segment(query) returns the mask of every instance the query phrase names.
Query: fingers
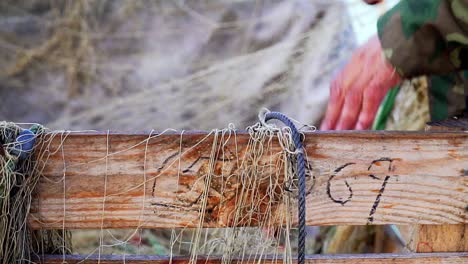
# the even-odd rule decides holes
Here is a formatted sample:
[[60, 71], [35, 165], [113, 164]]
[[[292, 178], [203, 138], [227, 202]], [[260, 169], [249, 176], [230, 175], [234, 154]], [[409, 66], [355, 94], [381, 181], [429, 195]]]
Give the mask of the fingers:
[[362, 104], [363, 96], [364, 91], [366, 86], [370, 83], [370, 79], [372, 76], [370, 68], [360, 66], [358, 69], [354, 69], [356, 78], [347, 83], [348, 88], [345, 95], [344, 104], [341, 110], [341, 114], [335, 128], [337, 130], [345, 130], [354, 129], [360, 113]]
[[325, 117], [321, 125], [320, 130], [334, 130], [337, 122], [340, 115], [341, 111], [344, 101], [343, 92], [340, 88], [341, 88], [341, 82], [338, 78], [333, 81], [330, 88], [330, 97]]
[[361, 74], [361, 68], [357, 67], [365, 54], [361, 52], [356, 52], [351, 60], [344, 68], [338, 76], [332, 83], [330, 87], [330, 98], [327, 109], [326, 115], [320, 129], [325, 130], [333, 130], [337, 129], [337, 124], [342, 113], [342, 110], [344, 103], [347, 99], [349, 91], [353, 85], [360, 78]]
[[359, 115], [361, 109], [362, 97], [362, 93], [359, 89], [357, 90], [353, 90], [348, 92], [346, 96], [345, 102], [342, 111], [341, 109], [341, 114], [336, 126], [336, 130], [346, 130], [353, 129], [356, 125]]
[[[375, 72], [378, 70], [380, 54], [380, 43], [377, 37], [373, 37], [363, 46], [354, 53], [350, 61], [341, 72], [331, 85], [330, 98], [326, 114], [321, 126], [321, 130], [346, 130], [355, 128], [359, 119], [363, 100], [363, 94], [366, 88], [375, 76]], [[369, 122], [364, 114], [363, 121]], [[373, 105], [368, 103], [369, 107]]]
[[380, 67], [382, 69], [378, 75], [374, 76], [370, 84], [366, 89], [363, 94], [363, 100], [361, 112], [358, 119], [355, 129], [360, 130], [370, 129], [372, 125], [378, 110], [383, 99], [389, 90], [396, 85], [402, 81], [399, 75], [393, 73], [393, 69], [384, 61], [384, 65]]
[[365, 130], [370, 129], [372, 125], [379, 107], [388, 89], [384, 89], [378, 86], [374, 84], [371, 84], [366, 91], [363, 96], [362, 108], [357, 121], [355, 128], [357, 130]]
[[378, 38], [375, 36], [369, 40], [366, 44], [354, 53], [352, 58], [331, 86], [330, 100], [325, 118], [320, 129], [327, 130], [369, 129], [371, 127], [381, 102], [389, 89], [400, 82], [400, 78], [393, 67], [381, 57], [381, 47]]

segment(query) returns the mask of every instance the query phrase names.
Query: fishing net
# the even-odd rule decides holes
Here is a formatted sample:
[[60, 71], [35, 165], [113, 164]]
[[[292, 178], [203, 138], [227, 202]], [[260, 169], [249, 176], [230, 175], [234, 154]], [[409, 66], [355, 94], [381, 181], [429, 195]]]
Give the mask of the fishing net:
[[[228, 262], [235, 258], [249, 259], [280, 258], [290, 264], [296, 251], [297, 230], [292, 227], [293, 206], [297, 208], [296, 199], [295, 157], [297, 153], [289, 129], [260, 123], [247, 128], [249, 136], [246, 148], [240, 152], [237, 148], [237, 131], [231, 124], [227, 129], [215, 130], [201, 136], [197, 141], [188, 146], [183, 143], [184, 133], [180, 133], [180, 142], [176, 142], [175, 153], [166, 158], [166, 153], [155, 156], [147, 150], [149, 143], [172, 131], [168, 130], [161, 133], [152, 133], [145, 139], [132, 146], [113, 152], [110, 143], [102, 150], [102, 157], [89, 157], [78, 164], [69, 161], [75, 150], [66, 148], [68, 132], [44, 133], [43, 129], [35, 126], [28, 140], [38, 142], [27, 150], [35, 155], [20, 161], [11, 148], [26, 143], [19, 137], [25, 130], [12, 123], [1, 123], [4, 154], [2, 161], [2, 229], [3, 248], [0, 252], [4, 263], [29, 263], [48, 254], [63, 255], [74, 252], [98, 258], [103, 254], [116, 253], [131, 254], [154, 253], [166, 256], [189, 256], [193, 262], [200, 256], [217, 256]], [[89, 252], [72, 251], [69, 232], [64, 229], [65, 222], [70, 221], [66, 208], [76, 206], [65, 202], [74, 196], [73, 171], [83, 166], [98, 166], [102, 161], [106, 163], [107, 170], [95, 176], [104, 178], [103, 186], [93, 186], [100, 191], [90, 191], [89, 204], [82, 205], [92, 207], [94, 202], [102, 205], [102, 215], [96, 216], [104, 224], [108, 207], [118, 201], [124, 206], [123, 200], [137, 191], [146, 192], [152, 188], [152, 198], [161, 198], [170, 193], [178, 193], [175, 201], [156, 204], [154, 214], [167, 219], [170, 227], [171, 216], [165, 216], [165, 207], [190, 205], [196, 208], [197, 216], [195, 222], [188, 224], [191, 228], [168, 228], [170, 236], [166, 242], [155, 230], [146, 230], [141, 227], [123, 230], [109, 230], [104, 227], [92, 233], [97, 242], [90, 240], [88, 246], [97, 245]], [[108, 193], [107, 187], [118, 182], [106, 176], [112, 172], [110, 159], [144, 150], [145, 155], [143, 176], [125, 183], [119, 193]], [[43, 215], [37, 213], [42, 205], [39, 201], [42, 196], [32, 199], [33, 190], [39, 182], [39, 188], [47, 188], [51, 191], [40, 191], [47, 196], [61, 193], [54, 209], [50, 209]], [[211, 218], [216, 218], [218, 222], [233, 228], [204, 228]], [[27, 223], [35, 229], [40, 225], [64, 226], [50, 230], [31, 231]], [[160, 165], [154, 174], [146, 164], [154, 162]], [[185, 160], [195, 152], [201, 155], [194, 162]], [[143, 195], [142, 212], [150, 196]], [[84, 210], [81, 218], [94, 218]], [[217, 205], [233, 204], [222, 211]], [[48, 214], [59, 217], [53, 222]], [[313, 188], [313, 181], [309, 181], [308, 188]], [[81, 184], [85, 184], [86, 179], [80, 178]], [[57, 175], [57, 170], [63, 171], [63, 175]], [[169, 176], [170, 182], [163, 182]], [[187, 190], [174, 191], [179, 188]], [[140, 226], [144, 226], [144, 218]]]
[[[39, 180], [44, 164], [35, 162], [27, 157], [30, 153], [36, 137], [41, 135], [45, 132], [41, 127], [36, 125], [31, 128], [31, 134], [25, 134], [21, 132], [24, 130], [14, 123], [0, 122], [0, 169], [1, 173], [0, 180], [0, 205], [1, 209], [0, 222], [0, 262], [5, 264], [12, 263], [27, 263], [39, 254], [61, 254], [70, 253], [68, 249], [71, 241], [69, 232], [64, 230], [52, 230], [32, 231], [27, 225], [27, 219], [30, 209], [33, 192]], [[39, 159], [46, 158], [42, 155]]]
[[296, 1], [189, 1], [47, 1], [2, 1], [0, 11], [4, 16], [1, 21], [4, 34], [0, 34], [0, 62], [3, 103], [0, 108], [3, 119], [19, 122], [30, 120], [41, 123], [52, 129], [64, 129], [81, 130], [85, 129], [142, 130], [173, 128], [182, 129], [204, 129], [221, 128], [231, 122], [242, 128], [255, 122], [257, 111], [263, 107], [278, 110], [311, 124], [317, 124], [324, 112], [328, 97], [329, 83], [334, 74], [346, 61], [354, 47], [354, 35], [344, 3], [340, 1]]
[[[327, 104], [329, 83], [334, 74], [346, 61], [354, 47], [354, 36], [350, 21], [368, 17], [363, 13], [350, 18], [341, 1], [197, 1], [123, 1], [1, 1], [0, 6], [0, 44], [1, 92], [0, 119], [21, 122], [33, 120], [45, 124], [54, 131], [62, 129], [80, 130], [87, 129], [131, 131], [175, 129], [204, 129], [221, 128], [231, 121], [241, 128], [255, 123], [257, 110], [264, 106], [279, 110], [307, 123], [318, 124]], [[73, 252], [68, 241], [68, 232], [58, 229], [59, 236], [48, 240], [37, 240], [44, 246], [50, 240], [50, 250], [28, 250], [32, 252], [67, 252], [90, 254], [158, 254], [163, 255], [220, 254], [229, 258], [230, 251], [240, 249], [251, 254], [288, 254], [295, 250], [296, 230], [285, 225], [278, 229], [271, 228], [205, 229], [148, 230], [143, 228], [125, 230], [99, 229], [88, 231], [73, 231]], [[308, 231], [312, 239], [308, 240], [308, 253], [327, 251], [323, 243], [332, 237], [343, 243], [352, 237], [343, 238], [332, 228], [319, 229], [311, 227]], [[252, 142], [254, 155], [267, 155], [273, 135], [266, 132], [262, 152], [255, 148], [260, 140]], [[44, 152], [46, 156], [61, 153], [65, 156], [71, 153], [56, 146]], [[276, 197], [275, 206], [283, 206], [288, 196], [281, 191]], [[285, 153], [276, 151], [277, 155], [284, 158], [274, 168], [286, 169]], [[234, 130], [215, 130], [210, 133], [235, 135]], [[60, 191], [67, 173], [63, 177], [53, 179]], [[251, 191], [260, 179], [255, 179], [246, 195], [253, 195]], [[66, 139], [67, 132], [59, 132], [53, 136]], [[266, 173], [262, 180], [274, 178], [273, 172]], [[46, 142], [38, 144], [37, 148], [50, 148]], [[329, 252], [343, 252], [339, 246]], [[256, 159], [251, 157], [250, 163], [255, 164]], [[268, 226], [267, 219], [260, 225]], [[64, 170], [74, 166], [64, 165]]]
[[[291, 263], [297, 254], [298, 231], [294, 226], [297, 210], [296, 158], [298, 153], [293, 142], [290, 128], [259, 123], [250, 127], [240, 135], [233, 125], [205, 133], [197, 133], [171, 130], [131, 136], [107, 133], [90, 135], [85, 131], [60, 131], [44, 134], [41, 129], [33, 137], [38, 141], [31, 150], [32, 158], [24, 162], [39, 165], [22, 172], [34, 181], [38, 191], [31, 200], [32, 190], [21, 197], [16, 196], [14, 200], [27, 202], [15, 215], [5, 214], [9, 224], [30, 238], [39, 233], [35, 240], [26, 240], [22, 246], [30, 246], [25, 256], [11, 255], [11, 248], [5, 248], [2, 254], [9, 257], [8, 261], [19, 260], [25, 263], [43, 258], [50, 261], [48, 254], [55, 254], [54, 260], [67, 259], [69, 253], [80, 254], [79, 260], [104, 261], [112, 254], [114, 259], [124, 260], [133, 256], [158, 255], [167, 260], [183, 256], [194, 262], [204, 257], [216, 257], [223, 262], [230, 262], [236, 259], [260, 261], [270, 259]], [[373, 252], [369, 247], [378, 239], [383, 244], [384, 239], [380, 229], [364, 227], [324, 229], [332, 239], [320, 246], [314, 243], [318, 231], [310, 226], [307, 231], [308, 242], [306, 254], [320, 252], [320, 247], [331, 253], [344, 250]], [[330, 175], [330, 168], [319, 166], [312, 168], [306, 162], [307, 195], [314, 195], [316, 176]], [[94, 229], [87, 232], [73, 231], [73, 239], [87, 238], [85, 247], [72, 248], [67, 228]], [[346, 194], [347, 186], [334, 187], [337, 197]], [[20, 136], [25, 130], [8, 123], [6, 127], [14, 127]], [[295, 123], [306, 132], [312, 127]], [[321, 177], [319, 189], [328, 182]], [[9, 190], [5, 196], [10, 197], [15, 191]], [[162, 228], [160, 230], [146, 229], [150, 226]], [[121, 226], [126, 229], [111, 229]], [[18, 136], [13, 145], [20, 141]], [[8, 150], [8, 143], [2, 146]], [[4, 172], [3, 179], [9, 175]]]

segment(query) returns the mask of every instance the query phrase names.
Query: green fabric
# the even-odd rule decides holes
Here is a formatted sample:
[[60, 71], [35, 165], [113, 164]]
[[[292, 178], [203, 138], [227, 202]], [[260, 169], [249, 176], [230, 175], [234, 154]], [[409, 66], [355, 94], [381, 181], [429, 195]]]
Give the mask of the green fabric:
[[[465, 97], [468, 84], [466, 74], [458, 74], [464, 70], [468, 70], [468, 0], [401, 0], [397, 5], [381, 17], [377, 23], [378, 35], [386, 58], [404, 78], [410, 78], [422, 75], [428, 76], [431, 117], [433, 121], [442, 120], [461, 112], [466, 107], [462, 89], [465, 86]], [[381, 127], [383, 121], [380, 117], [375, 120], [376, 127]]]
[[460, 114], [467, 109], [465, 104], [467, 100], [467, 94], [466, 90], [468, 86], [468, 71], [462, 71], [462, 72], [436, 76], [430, 76], [428, 79], [430, 101], [431, 117], [432, 121], [438, 121], [452, 117], [452, 116]]
[[468, 63], [463, 62], [468, 53], [467, 35], [468, 29], [467, 19], [468, 13], [468, 1], [448, 0], [401, 0], [396, 6], [382, 16], [377, 22], [378, 34], [386, 57], [390, 62], [403, 77], [414, 77], [422, 75], [438, 75], [468, 69]]
[[468, 21], [468, 9], [465, 8], [466, 3], [463, 3], [463, 0], [453, 0], [451, 6], [455, 16], [462, 21], [464, 21], [466, 24]]
[[[468, 71], [464, 71], [458, 74], [451, 74], [436, 76], [432, 76], [428, 77], [428, 90], [430, 98], [430, 112], [432, 121], [438, 121], [446, 119], [456, 114], [460, 113], [459, 109], [466, 109], [464, 96], [460, 96], [455, 91], [455, 87], [461, 85], [468, 86]], [[374, 130], [384, 130], [385, 128], [386, 122], [394, 106], [395, 99], [400, 89], [400, 86], [396, 86], [389, 91], [382, 102], [375, 117], [372, 128]]]
[[430, 112], [431, 110], [431, 121], [438, 121], [443, 120], [449, 117], [448, 110], [448, 88], [451, 84], [450, 78], [446, 76], [431, 76], [429, 84], [429, 92], [431, 95]]
[[434, 22], [438, 14], [438, 10], [440, 5], [441, 0], [411, 0], [407, 1], [403, 1], [401, 2], [403, 5], [400, 12], [401, 12], [402, 19], [401, 19], [403, 31], [406, 37], [408, 38], [414, 35], [425, 23]]
[[397, 96], [401, 86], [399, 85], [391, 89], [386, 95], [380, 106], [373, 123], [372, 130], [385, 130], [386, 124], [386, 122], [394, 106], [396, 96]]

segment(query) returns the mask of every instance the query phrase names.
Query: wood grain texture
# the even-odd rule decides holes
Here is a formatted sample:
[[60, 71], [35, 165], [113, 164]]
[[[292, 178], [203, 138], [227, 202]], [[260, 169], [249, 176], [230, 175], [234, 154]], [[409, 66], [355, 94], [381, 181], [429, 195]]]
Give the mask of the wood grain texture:
[[418, 225], [398, 226], [403, 237], [406, 242], [407, 251], [421, 253], [444, 252], [468, 252], [468, 229], [466, 224], [459, 224], [457, 225]]
[[[306, 256], [306, 263], [309, 264], [463, 264], [468, 262], [468, 253], [435, 253], [431, 254], [383, 254], [329, 255], [312, 255]], [[66, 256], [65, 257], [53, 255], [55, 256], [46, 256], [40, 264], [62, 264], [64, 260], [69, 264], [74, 264], [78, 263], [87, 264], [116, 264], [120, 263], [135, 264], [160, 264], [171, 263], [176, 264], [189, 263], [189, 258], [181, 258], [175, 257], [171, 260], [167, 257], [145, 256], [138, 257], [126, 256], [124, 261], [123, 256], [102, 256], [99, 258], [96, 256]], [[221, 259], [211, 258], [212, 259], [199, 258], [196, 263], [217, 264], [222, 263]], [[241, 260], [234, 260], [230, 263], [260, 263], [254, 259], [250, 260], [245, 259]], [[282, 263], [282, 260], [267, 259], [261, 261], [265, 264], [272, 263]]]
[[[45, 160], [45, 148], [39, 148], [35, 154], [39, 163], [44, 163], [43, 176], [37, 188], [30, 214], [29, 223], [33, 228], [61, 229], [98, 228], [152, 228], [197, 227], [200, 218], [200, 197], [205, 185], [209, 184], [209, 197], [202, 225], [206, 227], [223, 227], [235, 225], [229, 215], [237, 205], [235, 194], [244, 188], [247, 183], [239, 178], [239, 161], [245, 153], [249, 135], [241, 133], [224, 140], [215, 164], [208, 164], [214, 138], [203, 133], [191, 133], [182, 135], [168, 134], [152, 137], [142, 134], [88, 134], [48, 135], [43, 138], [51, 155]], [[450, 224], [467, 223], [468, 189], [468, 133], [459, 132], [441, 133], [353, 132], [327, 133], [320, 132], [306, 135], [305, 145], [312, 176], [308, 180], [308, 186], [314, 186], [307, 198], [307, 225], [417, 224]], [[262, 194], [273, 184], [283, 189], [283, 182], [281, 176], [272, 184], [271, 179], [261, 180], [255, 188]], [[215, 177], [207, 183], [205, 177], [210, 166], [214, 166]], [[259, 163], [268, 164], [274, 156], [266, 152]], [[279, 206], [270, 208], [273, 214], [284, 213], [284, 208]], [[270, 153], [281, 151], [279, 145], [274, 143]], [[258, 195], [264, 199], [274, 199], [269, 195]], [[244, 225], [255, 225], [256, 221], [250, 221]]]
[[429, 252], [468, 252], [468, 225], [464, 224], [457, 225], [421, 225], [414, 228], [411, 238], [409, 241], [409, 247], [412, 251], [424, 253]]
[[[412, 252], [424, 253], [431, 252], [457, 252], [468, 251], [468, 224], [459, 224], [457, 225], [415, 225], [403, 227], [400, 227], [403, 236], [407, 242], [407, 248]], [[426, 127], [426, 131], [453, 131], [468, 130], [468, 119], [461, 119], [455, 120], [451, 120], [439, 122]]]

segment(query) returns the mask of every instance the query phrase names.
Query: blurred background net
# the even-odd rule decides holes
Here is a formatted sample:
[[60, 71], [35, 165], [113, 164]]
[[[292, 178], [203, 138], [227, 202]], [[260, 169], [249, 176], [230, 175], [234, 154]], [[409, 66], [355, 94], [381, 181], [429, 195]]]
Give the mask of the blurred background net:
[[263, 106], [282, 111], [308, 123], [316, 123], [323, 114], [328, 95], [328, 84], [332, 76], [345, 62], [356, 45], [356, 38], [352, 25], [373, 27], [376, 11], [370, 13], [365, 9], [357, 9], [350, 15], [349, 6], [365, 5], [357, 1], [347, 3], [339, 1], [148, 1], [37, 1], [2, 1], [0, 6], [1, 86], [3, 102], [0, 113], [2, 118], [18, 122], [32, 121], [45, 124], [54, 129], [113, 129], [124, 130], [163, 129], [168, 127], [190, 129], [207, 129], [222, 127], [231, 122], [242, 127], [253, 122], [258, 110]]
[[[40, 123], [51, 129], [83, 130], [88, 129], [130, 131], [177, 129], [203, 129], [224, 128], [231, 122], [241, 129], [256, 122], [258, 110], [264, 107], [280, 111], [305, 123], [317, 125], [324, 114], [330, 81], [349, 58], [353, 50], [376, 32], [375, 24], [378, 17], [398, 1], [387, 1], [377, 6], [367, 6], [359, 0], [342, 1], [338, 0], [248, 1], [181, 1], [81, 0], [74, 1], [50, 0], [5, 0], [0, 2], [0, 94], [2, 101], [0, 108], [0, 120]], [[103, 247], [103, 252], [117, 252], [166, 254], [173, 232], [153, 230], [109, 230], [101, 240], [92, 230], [73, 235], [74, 252], [88, 253], [115, 239], [126, 242], [110, 247]], [[337, 228], [310, 229], [309, 252], [355, 252], [384, 251], [384, 244], [378, 241], [386, 230], [377, 230], [373, 227], [341, 227]], [[387, 121], [392, 129], [421, 129], [427, 116], [427, 96], [420, 82], [407, 82], [406, 89], [400, 90], [418, 99], [409, 103], [404, 95], [397, 97], [395, 111]], [[413, 115], [419, 123], [405, 124], [401, 116]], [[188, 251], [181, 246], [181, 254]], [[350, 245], [351, 237], [357, 242]]]

